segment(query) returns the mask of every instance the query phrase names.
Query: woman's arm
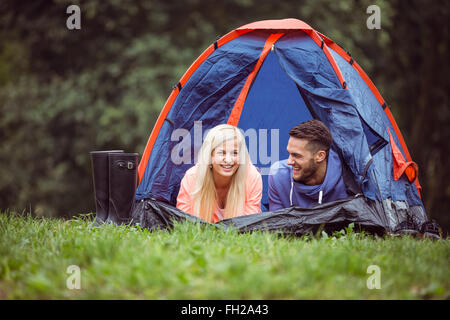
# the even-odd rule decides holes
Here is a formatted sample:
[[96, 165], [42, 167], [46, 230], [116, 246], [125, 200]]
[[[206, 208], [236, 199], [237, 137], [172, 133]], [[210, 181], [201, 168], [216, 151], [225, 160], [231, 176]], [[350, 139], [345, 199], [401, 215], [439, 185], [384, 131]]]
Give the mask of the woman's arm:
[[191, 195], [193, 191], [195, 179], [192, 179], [192, 175], [186, 173], [182, 180], [180, 185], [180, 189], [177, 198], [177, 203], [176, 207], [181, 210], [187, 213], [192, 214], [193, 214], [193, 200]]
[[262, 187], [262, 179], [261, 175], [257, 169], [254, 167], [249, 170], [252, 170], [250, 174], [250, 179], [247, 180], [248, 187], [247, 188], [246, 200], [244, 206], [244, 210], [243, 215], [247, 215], [257, 213], [261, 213], [261, 209]]

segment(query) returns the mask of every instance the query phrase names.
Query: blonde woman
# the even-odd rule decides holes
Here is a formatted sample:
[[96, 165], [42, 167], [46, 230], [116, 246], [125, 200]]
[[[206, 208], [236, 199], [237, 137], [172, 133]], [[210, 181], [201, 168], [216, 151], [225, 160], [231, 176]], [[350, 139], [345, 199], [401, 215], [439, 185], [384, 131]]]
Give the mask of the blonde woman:
[[211, 223], [225, 219], [262, 212], [260, 206], [262, 194], [262, 180], [261, 175], [255, 166], [251, 163], [244, 137], [239, 129], [230, 125], [223, 124], [212, 128], [208, 133], [200, 149], [197, 164], [188, 170], [181, 182], [180, 190], [177, 199], [177, 208]]

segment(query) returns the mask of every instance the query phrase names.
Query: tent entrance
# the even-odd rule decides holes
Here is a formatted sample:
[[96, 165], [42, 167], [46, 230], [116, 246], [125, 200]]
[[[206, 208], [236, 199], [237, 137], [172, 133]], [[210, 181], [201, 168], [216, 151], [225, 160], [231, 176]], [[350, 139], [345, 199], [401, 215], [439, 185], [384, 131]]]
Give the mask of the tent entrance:
[[262, 170], [263, 186], [262, 204], [268, 208], [267, 188], [269, 168], [274, 163], [280, 160], [287, 159], [289, 155], [286, 150], [289, 137], [289, 129], [302, 122], [313, 119], [295, 83], [285, 72], [281, 67], [274, 52], [270, 51], [260, 69], [248, 93], [238, 125], [244, 132], [252, 163]]

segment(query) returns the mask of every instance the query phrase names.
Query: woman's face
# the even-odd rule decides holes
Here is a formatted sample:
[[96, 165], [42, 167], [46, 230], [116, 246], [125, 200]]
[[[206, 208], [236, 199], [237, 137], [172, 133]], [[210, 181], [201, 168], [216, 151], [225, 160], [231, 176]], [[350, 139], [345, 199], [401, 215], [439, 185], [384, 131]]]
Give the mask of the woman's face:
[[215, 174], [224, 177], [232, 177], [239, 168], [239, 146], [238, 142], [236, 138], [225, 141], [213, 150], [212, 155], [212, 168]]

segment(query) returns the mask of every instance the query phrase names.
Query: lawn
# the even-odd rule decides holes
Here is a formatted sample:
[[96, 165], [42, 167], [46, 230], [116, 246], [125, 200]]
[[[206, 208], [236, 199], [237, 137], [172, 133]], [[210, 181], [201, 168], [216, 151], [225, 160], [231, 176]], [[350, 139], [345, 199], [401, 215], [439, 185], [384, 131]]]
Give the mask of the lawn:
[[[331, 235], [323, 234], [298, 238], [281, 236], [267, 232], [240, 234], [235, 229], [223, 230], [193, 223], [176, 223], [172, 231], [162, 230], [151, 232], [138, 226], [125, 226], [105, 225], [97, 228], [92, 225], [92, 215], [86, 215], [73, 220], [45, 219], [9, 213], [0, 213], [0, 299], [450, 299], [450, 275], [448, 269], [450, 258], [450, 240], [433, 241], [401, 237], [375, 238], [367, 234], [355, 233], [351, 227]], [[376, 285], [376, 275], [381, 288], [368, 289], [368, 282]], [[79, 278], [80, 289], [75, 288]]]

